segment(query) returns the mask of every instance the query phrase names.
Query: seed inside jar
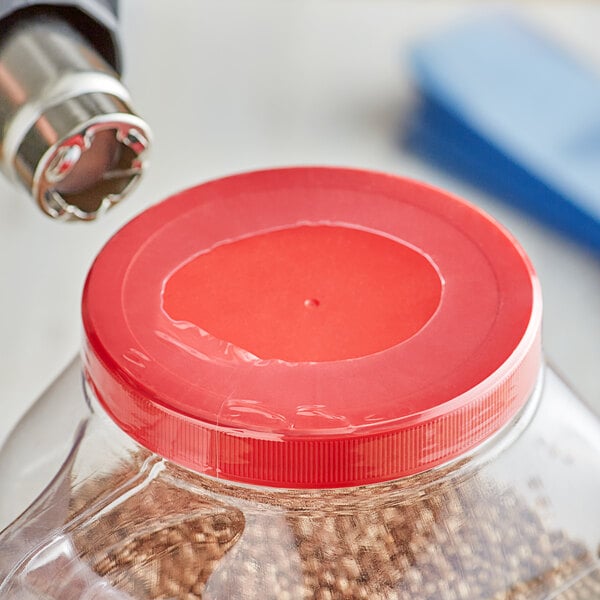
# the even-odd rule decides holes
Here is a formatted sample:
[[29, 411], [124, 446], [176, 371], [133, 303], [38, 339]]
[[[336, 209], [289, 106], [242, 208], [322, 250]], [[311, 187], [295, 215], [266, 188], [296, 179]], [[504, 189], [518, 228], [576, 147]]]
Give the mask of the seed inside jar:
[[149, 461], [137, 458], [120, 471], [75, 485], [70, 506], [71, 518], [81, 522], [72, 535], [78, 555], [100, 577], [127, 596], [139, 599], [215, 600], [225, 598], [295, 599], [452, 600], [530, 600], [535, 599], [582, 600], [599, 598], [600, 576], [596, 571], [585, 572], [595, 559], [585, 547], [547, 524], [514, 490], [502, 489], [477, 475], [463, 480], [425, 473], [407, 491], [405, 481], [359, 488], [319, 491], [253, 489], [219, 483], [168, 464], [156, 477], [143, 477]]

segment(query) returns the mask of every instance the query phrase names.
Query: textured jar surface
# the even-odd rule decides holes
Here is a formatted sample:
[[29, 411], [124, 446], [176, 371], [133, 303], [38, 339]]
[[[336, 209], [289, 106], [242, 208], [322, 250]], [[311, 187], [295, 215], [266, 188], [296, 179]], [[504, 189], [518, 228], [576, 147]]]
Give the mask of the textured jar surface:
[[[532, 398], [526, 411], [490, 442], [458, 462], [394, 482], [346, 489], [299, 491], [229, 484], [178, 467], [132, 443], [102, 412], [95, 399], [70, 455], [53, 482], [21, 518], [3, 532], [0, 545], [1, 598], [183, 599], [216, 598], [320, 598], [459, 599], [492, 598], [497, 600], [558, 598], [562, 600], [597, 598], [600, 581], [594, 568], [600, 536], [600, 524], [595, 501], [600, 487], [593, 474], [600, 465], [597, 421], [549, 369], [538, 399]], [[14, 482], [23, 472], [4, 471], [3, 476]], [[68, 374], [74, 381], [80, 379], [76, 363]], [[22, 439], [28, 439], [36, 425], [34, 419]], [[5, 467], [9, 458], [4, 451], [0, 467]]]

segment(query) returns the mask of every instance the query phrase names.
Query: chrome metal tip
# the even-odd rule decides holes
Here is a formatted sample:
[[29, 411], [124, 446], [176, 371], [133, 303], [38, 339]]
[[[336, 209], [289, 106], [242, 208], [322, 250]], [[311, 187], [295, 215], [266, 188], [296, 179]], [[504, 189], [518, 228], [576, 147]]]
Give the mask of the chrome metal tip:
[[144, 169], [150, 141], [150, 132], [145, 122], [133, 115], [119, 115], [119, 120], [105, 117], [98, 121], [88, 122], [77, 132], [61, 140], [50, 148], [39, 163], [34, 178], [32, 192], [42, 210], [50, 217], [63, 220], [92, 220], [122, 200], [138, 183]]
[[24, 187], [46, 214], [56, 219], [90, 221], [122, 200], [135, 186], [143, 172], [150, 139], [150, 128], [133, 110], [129, 93], [120, 80], [118, 75], [89, 42], [69, 23], [55, 16], [35, 13], [17, 22], [0, 40], [0, 167], [15, 184]]

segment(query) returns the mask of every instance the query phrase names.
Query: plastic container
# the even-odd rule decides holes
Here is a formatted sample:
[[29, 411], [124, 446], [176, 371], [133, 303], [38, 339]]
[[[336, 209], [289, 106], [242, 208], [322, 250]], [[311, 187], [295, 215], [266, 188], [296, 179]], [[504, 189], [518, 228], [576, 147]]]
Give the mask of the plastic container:
[[0, 535], [0, 597], [60, 599], [433, 599], [438, 600], [597, 599], [600, 595], [597, 555], [600, 538], [600, 427], [596, 418], [540, 359], [541, 294], [533, 268], [514, 238], [474, 206], [426, 185], [382, 174], [340, 169], [301, 168], [251, 173], [211, 182], [172, 197], [140, 215], [109, 240], [92, 267], [83, 296], [84, 351], [28, 413], [0, 454], [1, 522], [16, 518]]

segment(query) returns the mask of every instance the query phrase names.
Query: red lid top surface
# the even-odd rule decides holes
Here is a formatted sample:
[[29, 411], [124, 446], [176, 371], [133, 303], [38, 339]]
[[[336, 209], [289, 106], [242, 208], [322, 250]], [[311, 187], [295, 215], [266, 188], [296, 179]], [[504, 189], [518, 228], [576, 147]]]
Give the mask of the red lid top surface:
[[521, 408], [533, 390], [540, 364], [541, 295], [532, 267], [515, 241], [483, 212], [450, 195], [417, 182], [376, 173], [332, 168], [298, 168], [249, 173], [210, 182], [179, 194], [151, 208], [123, 228], [105, 246], [90, 271], [83, 297], [86, 375], [101, 404], [122, 429], [147, 448], [196, 471], [228, 480], [282, 487], [337, 487], [380, 482], [420, 472], [468, 452], [506, 424]]

